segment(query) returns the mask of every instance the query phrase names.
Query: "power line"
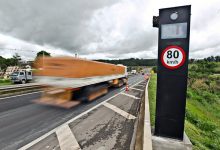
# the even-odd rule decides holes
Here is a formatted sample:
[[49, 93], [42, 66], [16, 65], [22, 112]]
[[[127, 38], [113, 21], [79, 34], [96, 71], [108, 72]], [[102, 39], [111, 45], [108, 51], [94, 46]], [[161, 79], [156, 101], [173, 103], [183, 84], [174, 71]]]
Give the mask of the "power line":
[[17, 51], [15, 50], [23, 51], [27, 51], [31, 52], [29, 51], [34, 52], [38, 52], [38, 50], [34, 50], [28, 49], [30, 50], [26, 49], [22, 49], [12, 48], [4, 48], [0, 47], [0, 49], [5, 50], [10, 50]]

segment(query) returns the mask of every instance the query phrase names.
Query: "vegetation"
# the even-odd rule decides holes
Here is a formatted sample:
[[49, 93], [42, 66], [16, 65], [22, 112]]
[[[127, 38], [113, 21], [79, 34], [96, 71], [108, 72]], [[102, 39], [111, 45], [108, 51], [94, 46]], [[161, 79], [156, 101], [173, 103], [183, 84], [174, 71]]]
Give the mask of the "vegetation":
[[193, 144], [195, 149], [216, 149], [214, 150], [220, 149], [220, 91], [220, 78], [219, 73], [217, 68], [220, 68], [220, 63], [218, 62], [201, 61], [192, 64], [189, 68], [189, 76], [188, 83], [187, 100], [185, 129]]
[[[207, 59], [194, 61], [189, 65], [189, 74], [188, 83], [187, 98], [186, 113], [185, 126], [185, 130], [191, 141], [193, 145], [193, 149], [200, 150], [213, 149], [217, 150], [220, 149], [220, 89], [220, 63], [215, 59], [209, 59], [205, 58]], [[150, 80], [149, 87], [149, 96], [151, 116], [151, 124], [153, 127], [155, 120], [155, 114], [156, 92], [156, 75], [153, 75]]]
[[19, 66], [21, 61], [21, 57], [16, 53], [15, 53], [12, 58], [9, 58], [7, 59], [1, 56], [0, 57], [0, 69], [5, 70], [7, 70], [5, 69], [9, 66]]
[[116, 64], [122, 64], [126, 66], [155, 66], [157, 63], [157, 59], [144, 59], [132, 58], [128, 58], [130, 59], [126, 59], [110, 60], [102, 60], [104, 59], [96, 60], [97, 61], [109, 63]]
[[157, 73], [157, 67], [155, 66], [153, 68], [152, 66], [152, 70], [155, 72], [153, 73]]
[[8, 79], [0, 79], [0, 86], [5, 85], [10, 85], [11, 83], [12, 82]]
[[48, 56], [46, 57], [50, 56], [49, 57], [51, 56], [50, 53], [47, 52], [43, 50], [39, 52], [38, 51], [37, 55], [35, 59], [39, 58], [37, 57]]
[[150, 79], [150, 81], [148, 87], [149, 104], [150, 110], [150, 114], [151, 126], [153, 127], [155, 123], [155, 118], [156, 102], [156, 91], [157, 79], [157, 75], [155, 74], [153, 74]]
[[[24, 65], [22, 62], [21, 56], [20, 56], [16, 53], [11, 57], [13, 58], [5, 58], [1, 56], [0, 57], [0, 72], [1, 70], [5, 71], [6, 70], [8, 66], [22, 66], [22, 64]], [[50, 53], [47, 52], [43, 50], [39, 52], [38, 52], [36, 56], [36, 58], [37, 58], [44, 55], [45, 56], [50, 56]]]

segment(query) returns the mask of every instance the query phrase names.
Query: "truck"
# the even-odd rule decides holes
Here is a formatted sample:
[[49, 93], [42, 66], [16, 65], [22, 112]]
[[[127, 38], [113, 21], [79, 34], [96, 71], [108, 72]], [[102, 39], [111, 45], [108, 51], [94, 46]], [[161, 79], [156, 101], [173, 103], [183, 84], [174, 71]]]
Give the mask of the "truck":
[[137, 71], [135, 70], [131, 70], [131, 74], [137, 74]]
[[32, 71], [28, 70], [30, 71], [26, 70], [21, 70], [13, 72], [10, 76], [10, 78], [13, 84], [14, 83], [20, 83], [24, 84], [31, 81], [33, 79], [32, 75]]
[[127, 67], [122, 65], [116, 65], [95, 61], [88, 60], [79, 58], [67, 57], [43, 57], [45, 58], [40, 58], [36, 61], [35, 66], [36, 70], [35, 75], [35, 81], [39, 83], [48, 86], [45, 88], [41, 98], [35, 101], [37, 103], [56, 106], [66, 108], [70, 108], [84, 102], [88, 102], [92, 101], [101, 96], [107, 93], [110, 87], [120, 87], [127, 83]]

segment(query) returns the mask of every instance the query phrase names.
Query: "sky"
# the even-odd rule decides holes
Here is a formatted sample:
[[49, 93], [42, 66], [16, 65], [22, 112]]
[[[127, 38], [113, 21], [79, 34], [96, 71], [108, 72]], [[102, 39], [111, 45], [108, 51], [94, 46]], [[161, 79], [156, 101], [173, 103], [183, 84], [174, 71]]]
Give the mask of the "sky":
[[146, 59], [157, 58], [158, 44], [158, 29], [152, 27], [152, 17], [158, 15], [160, 8], [171, 7], [185, 5], [192, 5], [190, 44], [190, 49], [189, 54], [190, 58], [202, 58], [214, 55], [220, 55], [220, 0], [203, 1], [199, 0], [91, 0], [67, 0], [63, 1], [59, 0], [0, 0], [0, 55], [7, 58], [11, 57], [14, 53], [18, 53], [24, 60], [33, 60], [38, 52], [42, 50], [50, 52], [52, 56], [74, 56], [76, 52], [80, 57], [90, 59], [111, 59], [136, 58], [144, 58]]

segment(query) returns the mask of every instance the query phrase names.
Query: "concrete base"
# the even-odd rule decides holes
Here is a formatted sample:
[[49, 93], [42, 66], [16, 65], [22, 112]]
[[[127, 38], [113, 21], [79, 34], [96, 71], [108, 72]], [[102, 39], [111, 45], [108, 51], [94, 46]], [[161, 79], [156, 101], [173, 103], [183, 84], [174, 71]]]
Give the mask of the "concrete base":
[[189, 139], [187, 135], [184, 132], [184, 137], [183, 141], [167, 138], [164, 137], [152, 136], [152, 140], [153, 150], [192, 150], [192, 144]]

